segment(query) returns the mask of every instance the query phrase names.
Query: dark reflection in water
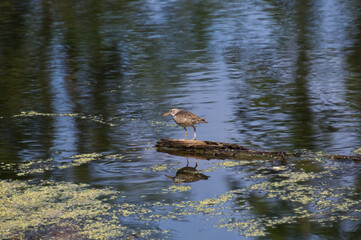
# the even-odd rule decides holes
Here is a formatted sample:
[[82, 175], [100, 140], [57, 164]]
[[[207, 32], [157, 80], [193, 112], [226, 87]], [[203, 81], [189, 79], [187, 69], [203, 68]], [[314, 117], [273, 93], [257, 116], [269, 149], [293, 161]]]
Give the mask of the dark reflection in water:
[[[359, 91], [359, 86], [354, 87], [360, 75], [359, 68], [349, 65], [345, 59], [349, 55], [344, 49], [351, 45], [360, 46], [356, 36], [349, 38], [347, 34], [353, 34], [354, 29], [353, 22], [354, 15], [350, 14], [346, 24], [350, 24], [350, 28], [345, 29], [341, 32], [339, 22], [327, 21], [338, 17], [337, 13], [333, 7], [327, 4], [300, 2], [293, 2], [297, 4], [273, 4], [269, 7], [273, 10], [277, 10], [277, 15], [267, 13], [259, 26], [255, 20], [250, 23], [251, 26], [262, 28], [268, 37], [264, 38], [252, 35], [232, 41], [234, 46], [224, 54], [228, 69], [236, 90], [232, 97], [236, 103], [234, 108], [236, 113], [233, 121], [240, 125], [239, 130], [244, 137], [249, 139], [247, 135], [251, 136], [251, 144], [275, 148], [302, 148], [318, 150], [330, 149], [342, 152], [351, 141], [360, 141], [359, 127], [360, 129], [359, 107], [350, 104], [345, 98]], [[288, 17], [290, 6], [295, 14], [292, 18]], [[348, 78], [353, 78], [355, 82], [349, 83]], [[324, 17], [320, 19], [320, 11], [324, 13]], [[353, 63], [359, 66], [361, 62], [357, 61]], [[338, 9], [343, 12], [347, 9]], [[334, 16], [328, 12], [333, 11]], [[350, 91], [345, 89], [355, 89]]]
[[[163, 176], [173, 174], [173, 167], [184, 159], [156, 152], [153, 146], [159, 138], [183, 138], [183, 133], [163, 119], [160, 115], [172, 108], [186, 109], [205, 117], [209, 124], [198, 127], [197, 132], [200, 140], [235, 142], [248, 147], [292, 151], [308, 150], [351, 155], [361, 144], [361, 2], [356, 0], [336, 1], [273, 0], [269, 1], [136, 1], [16, 1], [5, 0], [0, 2], [0, 163], [13, 165], [2, 165], [2, 179], [54, 179], [89, 184], [100, 188], [108, 186], [123, 192], [132, 201], [138, 203], [164, 201], [170, 203], [185, 200], [200, 200], [255, 183], [238, 179], [244, 176], [239, 166], [215, 170], [207, 181], [192, 182], [192, 191], [168, 195], [157, 192], [174, 184]], [[290, 225], [291, 231], [284, 225], [267, 229], [267, 237], [277, 238], [278, 234], [293, 239], [308, 231], [318, 237], [339, 236], [348, 231], [351, 236], [360, 232], [359, 222], [355, 221], [327, 227], [303, 220], [304, 224]], [[241, 199], [256, 208], [260, 215], [245, 208], [247, 218], [275, 215], [274, 211], [261, 210], [277, 204], [277, 211], [287, 212], [292, 206], [251, 193]], [[353, 171], [345, 176], [344, 166], [340, 167], [337, 179], [323, 180], [330, 187], [352, 186], [359, 190], [360, 176], [356, 163]], [[19, 169], [23, 164], [48, 160], [45, 173], [23, 175], [23, 170]], [[75, 167], [58, 167], [74, 161], [74, 156], [97, 152], [101, 157]], [[305, 162], [296, 164], [293, 170], [316, 172], [325, 166], [321, 162]], [[191, 238], [183, 230], [183, 224], [175, 221], [171, 224], [159, 222], [159, 228], [173, 227], [177, 239]], [[207, 231], [198, 231], [193, 225], [189, 232], [202, 237], [221, 236], [226, 232], [204, 226]], [[249, 163], [249, 174], [257, 176], [264, 174], [251, 167], [253, 163]], [[201, 168], [209, 169], [211, 163], [200, 161]], [[195, 221], [200, 224], [205, 216], [199, 216]], [[153, 169], [154, 164], [159, 164], [163, 170]], [[278, 181], [270, 177], [269, 182]], [[320, 184], [313, 179], [312, 184]]]
[[196, 169], [198, 165], [197, 160], [196, 158], [196, 162], [195, 167], [189, 167], [189, 161], [187, 157], [187, 163], [186, 167], [182, 167], [181, 169], [177, 170], [175, 178], [167, 175], [165, 176], [173, 180], [174, 183], [179, 184], [183, 182], [186, 183], [195, 182], [201, 180], [206, 180], [210, 177], [204, 174], [203, 174]]

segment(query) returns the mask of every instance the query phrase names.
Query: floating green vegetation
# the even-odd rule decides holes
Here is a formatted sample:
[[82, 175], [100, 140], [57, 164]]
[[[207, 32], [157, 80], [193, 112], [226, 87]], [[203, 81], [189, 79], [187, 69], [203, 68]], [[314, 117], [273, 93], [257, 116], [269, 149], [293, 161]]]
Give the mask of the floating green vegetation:
[[59, 166], [59, 169], [63, 169], [66, 168], [79, 166], [90, 162], [98, 159], [102, 157], [103, 157], [103, 155], [98, 153], [89, 153], [85, 154], [81, 154], [75, 155], [69, 158], [72, 159], [71, 163], [69, 164]]
[[[52, 158], [48, 159], [32, 160], [28, 162], [19, 164], [18, 166], [17, 173], [18, 176], [22, 176], [26, 175], [43, 173], [47, 171], [56, 170], [60, 170], [69, 168], [73, 167], [77, 167], [99, 159], [104, 157], [107, 158], [122, 158], [123, 156], [114, 155], [104, 156], [99, 153], [87, 153], [85, 154], [80, 154], [72, 156], [69, 159], [61, 161], [54, 161]], [[1, 166], [4, 167], [10, 167], [8, 166]]]
[[219, 166], [226, 167], [231, 167], [238, 166], [244, 164], [246, 164], [246, 161], [235, 161], [229, 160], [226, 160], [222, 161], [213, 163]]
[[142, 167], [142, 171], [160, 172], [165, 171], [171, 169], [173, 170], [178, 168], [174, 167], [180, 164], [178, 163], [172, 162], [174, 163], [161, 163], [155, 164], [149, 167], [143, 168]]
[[267, 235], [267, 230], [265, 226], [259, 221], [257, 219], [253, 219], [249, 220], [245, 219], [242, 221], [230, 219], [223, 219], [219, 222], [222, 222], [222, 220], [227, 222], [228, 223], [223, 223], [216, 226], [220, 228], [225, 228], [230, 231], [234, 231], [239, 232], [243, 235], [247, 237], [262, 237]]
[[[103, 156], [106, 158], [109, 159], [115, 159], [119, 160], [124, 158], [124, 156], [120, 154], [112, 154], [110, 155]], [[99, 157], [101, 157], [100, 155]]]
[[18, 164], [10, 163], [5, 164], [5, 163], [1, 164], [0, 167], [1, 170], [11, 170], [16, 171], [18, 176], [22, 176], [34, 174], [39, 174], [43, 173], [47, 171], [68, 169], [69, 168], [76, 167], [101, 159], [121, 159], [125, 157], [120, 154], [105, 155], [98, 153], [86, 153], [84, 154], [78, 154], [65, 159], [55, 161], [55, 160], [51, 158], [47, 159], [43, 159], [31, 160], [30, 161]]
[[[198, 215], [209, 221], [214, 222], [213, 226], [226, 229], [240, 234], [247, 237], [259, 237], [268, 236], [268, 229], [283, 225], [297, 224], [305, 221], [318, 224], [322, 227], [331, 224], [338, 224], [342, 221], [361, 221], [361, 197], [356, 187], [343, 186], [341, 182], [338, 187], [332, 180], [345, 166], [337, 162], [330, 162], [322, 160], [320, 156], [314, 156], [314, 158], [305, 159], [283, 166], [275, 166], [271, 163], [263, 161], [262, 167], [256, 167], [253, 162], [237, 164], [233, 161], [228, 161], [223, 164], [216, 164], [220, 166], [232, 168], [241, 165], [245, 169], [244, 173], [249, 173], [249, 177], [243, 177], [241, 181], [246, 181], [245, 186], [222, 194], [213, 198], [209, 198], [199, 201], [183, 201], [170, 205], [173, 215], [162, 215], [162, 219], [180, 219], [187, 216]], [[305, 166], [305, 162], [313, 167]], [[147, 219], [151, 219], [153, 215], [149, 215]]]
[[[355, 212], [360, 213], [361, 199], [356, 188], [343, 186], [331, 186], [326, 183], [335, 176], [341, 167], [338, 163], [331, 164], [327, 163], [322, 169], [315, 168], [315, 172], [309, 171], [307, 172], [301, 168], [297, 170], [294, 165], [287, 166], [282, 166], [281, 171], [275, 171], [272, 175], [265, 167], [263, 170], [264, 174], [262, 179], [262, 172], [256, 177], [251, 176], [245, 180], [258, 181], [249, 187], [244, 189], [239, 189], [239, 194], [248, 196], [255, 195], [262, 196], [251, 202], [246, 203], [251, 207], [256, 208], [260, 215], [250, 221], [242, 221], [241, 217], [236, 220], [228, 219], [224, 219], [222, 223], [217, 226], [224, 227], [232, 231], [238, 231], [247, 236], [264, 236], [267, 228], [272, 228], [278, 225], [285, 224], [291, 224], [306, 219], [311, 222], [317, 222], [321, 224], [327, 223], [335, 223], [345, 220], [350, 220], [361, 221], [361, 216]], [[287, 204], [289, 210], [287, 214], [279, 214], [276, 206], [280, 206], [279, 209]], [[272, 211], [273, 207], [276, 209], [272, 214], [272, 218], [261, 212]], [[262, 202], [262, 207], [257, 206], [257, 201]]]
[[[157, 193], [176, 197], [170, 204], [164, 201], [146, 202], [146, 196], [142, 195], [143, 203], [130, 202], [124, 194], [106, 189], [92, 189], [85, 185], [77, 185], [68, 183], [42, 182], [35, 186], [29, 182], [13, 181], [0, 181], [0, 238], [8, 238], [12, 236], [22, 239], [28, 232], [49, 234], [59, 229], [66, 234], [73, 234], [69, 238], [103, 239], [108, 238], [125, 238], [135, 236], [135, 238], [148, 238], [154, 234], [163, 237], [170, 234], [161, 220], [180, 221], [187, 220], [188, 216], [196, 217], [200, 220], [209, 221], [209, 228], [216, 227], [235, 232], [246, 237], [267, 237], [270, 229], [283, 225], [299, 224], [306, 221], [312, 226], [322, 227], [327, 225], [338, 224], [343, 221], [361, 221], [361, 194], [356, 186], [344, 184], [339, 179], [343, 172], [350, 172], [346, 165], [336, 161], [327, 161], [317, 154], [313, 156], [280, 165], [276, 162], [262, 160], [256, 161], [227, 161], [215, 163], [215, 168], [228, 168], [235, 171], [229, 177], [235, 180], [231, 190], [221, 194], [195, 201], [190, 201], [177, 197], [183, 194], [189, 196], [196, 190], [189, 185], [172, 185], [164, 189], [159, 188]], [[120, 154], [108, 155], [93, 153], [75, 155], [69, 158], [74, 165], [83, 164], [102, 158], [120, 159], [124, 157]], [[165, 171], [170, 166], [165, 164], [157, 164], [144, 171]], [[117, 204], [106, 202], [114, 196], [124, 202]], [[136, 231], [123, 223], [136, 223]], [[45, 166], [54, 160], [48, 159], [43, 161]], [[7, 164], [3, 167], [11, 169], [12, 165]], [[241, 168], [242, 174], [236, 174]], [[105, 196], [109, 198], [100, 199]]]
[[150, 121], [150, 125], [153, 127], [161, 126], [162, 128], [163, 126], [170, 127], [177, 127], [178, 125], [174, 123], [170, 123], [167, 121]]
[[122, 86], [118, 86], [114, 89], [107, 90], [110, 92], [113, 93], [120, 91], [122, 91], [120, 90], [124, 87]]
[[169, 167], [165, 164], [157, 164], [155, 165], [154, 165], [149, 168], [144, 168], [141, 170], [146, 171], [148, 171], [149, 170], [153, 172], [164, 171]]
[[105, 239], [124, 236], [125, 227], [120, 224], [115, 213], [111, 209], [110, 204], [99, 200], [99, 197], [115, 194], [115, 192], [108, 189], [95, 189], [89, 188], [85, 185], [78, 185], [64, 182], [58, 183], [50, 181], [42, 181], [36, 184], [22, 181], [6, 181], [2, 180], [0, 183], [0, 239], [25, 239], [32, 235], [33, 238], [40, 238], [36, 235], [41, 233], [43, 238], [51, 239], [55, 231], [60, 238], [67, 239], [83, 238], [92, 239]]
[[157, 121], [151, 120], [153, 121], [149, 121], [149, 123], [152, 128], [155, 132], [161, 132], [161, 129], [164, 129], [164, 127], [178, 127], [178, 125], [170, 123], [168, 122], [170, 121]]
[[34, 160], [24, 163], [19, 164], [17, 171], [17, 175], [20, 176], [28, 175], [33, 174], [38, 174], [55, 169], [55, 167], [53, 164], [53, 159], [47, 159], [43, 160], [42, 159], [38, 160]]
[[149, 148], [145, 148], [143, 149], [148, 151], [149, 150], [156, 150], [156, 148], [154, 147], [147, 147]]
[[[103, 119], [103, 117], [98, 116], [86, 115], [79, 113], [58, 113], [60, 114], [52, 113], [43, 113], [34, 111], [30, 111], [26, 112], [24, 111], [19, 114], [13, 116], [16, 117], [32, 117], [36, 116], [47, 117], [70, 117], [82, 119], [90, 120], [98, 123], [107, 125], [113, 127], [117, 126], [116, 125], [116, 124], [110, 122]], [[115, 120], [117, 118], [112, 118], [112, 120]]]
[[354, 153], [359, 154], [361, 155], [361, 148], [359, 148], [355, 150]]
[[[229, 168], [236, 167], [234, 166], [250, 165], [250, 161], [246, 160], [222, 160], [224, 161], [220, 161], [212, 163], [220, 167]], [[261, 164], [265, 162], [264, 160], [252, 160], [252, 164]]]
[[165, 193], [171, 192], [172, 193], [181, 192], [185, 192], [191, 190], [191, 187], [189, 186], [175, 185], [170, 186], [168, 189], [163, 189], [162, 192]]
[[7, 239], [53, 239], [125, 239], [142, 238], [149, 239], [151, 235], [164, 236], [169, 234], [169, 230], [160, 230], [154, 227], [148, 222], [139, 223], [136, 228], [126, 226], [126, 222], [137, 221], [154, 221], [159, 219], [159, 214], [154, 213], [155, 210], [150, 208], [151, 206], [146, 204], [142, 205], [124, 202], [120, 204], [113, 204], [108, 201], [116, 198], [127, 199], [122, 193], [108, 189], [101, 189], [91, 188], [85, 184], [76, 184], [64, 182], [44, 181], [35, 182], [29, 181], [10, 181], [0, 180], [0, 239]]
[[201, 171], [203, 173], [207, 172], [211, 172], [215, 171], [217, 167], [215, 166], [208, 168]]
[[12, 170], [16, 169], [17, 164], [15, 163], [8, 163], [0, 162], [0, 169], [6, 171], [14, 171]]

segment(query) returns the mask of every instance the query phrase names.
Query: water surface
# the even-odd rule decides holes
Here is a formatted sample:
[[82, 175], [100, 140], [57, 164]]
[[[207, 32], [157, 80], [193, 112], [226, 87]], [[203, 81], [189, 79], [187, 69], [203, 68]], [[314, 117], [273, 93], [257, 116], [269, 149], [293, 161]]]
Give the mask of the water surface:
[[[279, 238], [296, 239], [350, 239], [360, 234], [360, 164], [349, 160], [340, 162], [323, 158], [319, 152], [350, 155], [361, 146], [361, 5], [359, 1], [227, 1], [204, 1], [25, 1], [19, 4], [4, 0], [0, 4], [0, 146], [1, 179], [13, 183], [16, 179], [35, 187], [39, 181], [51, 181], [50, 186], [64, 183], [86, 184], [86, 189], [111, 189], [113, 196], [102, 203], [114, 211], [111, 216], [118, 221], [114, 228], [121, 231], [113, 238], [120, 239], [132, 236], [136, 238], [205, 239]], [[197, 128], [197, 139], [237, 143], [250, 148], [307, 152], [303, 158], [290, 160], [285, 166], [276, 161], [248, 161], [197, 160], [197, 170], [209, 176], [208, 180], [177, 184], [164, 175], [176, 176], [176, 171], [187, 165], [187, 158], [158, 152], [154, 148], [156, 141], [162, 138], [184, 138], [184, 130], [162, 115], [175, 107], [193, 112], [209, 121]], [[51, 236], [51, 226], [38, 226], [27, 237], [40, 235]], [[74, 236], [83, 230], [71, 231], [66, 226], [64, 231]], [[189, 166], [194, 167], [197, 159], [189, 158]], [[102, 216], [99, 221], [105, 221], [110, 216]], [[6, 206], [4, 194], [0, 200]], [[13, 225], [14, 234], [19, 230]]]

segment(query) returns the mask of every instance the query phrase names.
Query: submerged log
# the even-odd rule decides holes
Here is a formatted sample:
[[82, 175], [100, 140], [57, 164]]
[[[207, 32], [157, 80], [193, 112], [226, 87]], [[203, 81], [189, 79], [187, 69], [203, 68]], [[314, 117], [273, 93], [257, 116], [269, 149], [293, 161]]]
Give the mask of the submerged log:
[[201, 159], [267, 159], [272, 158], [281, 160], [291, 156], [299, 156], [299, 153], [287, 153], [283, 151], [270, 151], [252, 150], [240, 145], [228, 143], [209, 141], [181, 140], [173, 139], [162, 139], [157, 142], [156, 146], [158, 150], [156, 151], [169, 153], [175, 155], [186, 156], [190, 156]]
[[[252, 150], [240, 145], [228, 143], [209, 141], [182, 140], [174, 139], [162, 139], [157, 142], [156, 147], [158, 152], [165, 152], [170, 154], [175, 155], [198, 158], [199, 159], [235, 159], [239, 160], [254, 159], [267, 159], [284, 160], [291, 157], [299, 157], [304, 154], [297, 152], [293, 153], [282, 151], [274, 151], [256, 150]], [[361, 156], [345, 155], [330, 154], [326, 154], [322, 157], [338, 160], [350, 160], [361, 161]]]

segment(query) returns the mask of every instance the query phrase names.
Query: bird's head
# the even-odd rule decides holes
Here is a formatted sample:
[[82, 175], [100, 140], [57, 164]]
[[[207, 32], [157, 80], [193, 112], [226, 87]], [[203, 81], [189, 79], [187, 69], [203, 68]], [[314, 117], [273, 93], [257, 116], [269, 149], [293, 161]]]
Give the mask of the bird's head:
[[165, 116], [170, 115], [175, 116], [175, 114], [177, 114], [180, 110], [175, 108], [173, 109], [172, 109], [167, 113], [166, 113], [162, 116]]

